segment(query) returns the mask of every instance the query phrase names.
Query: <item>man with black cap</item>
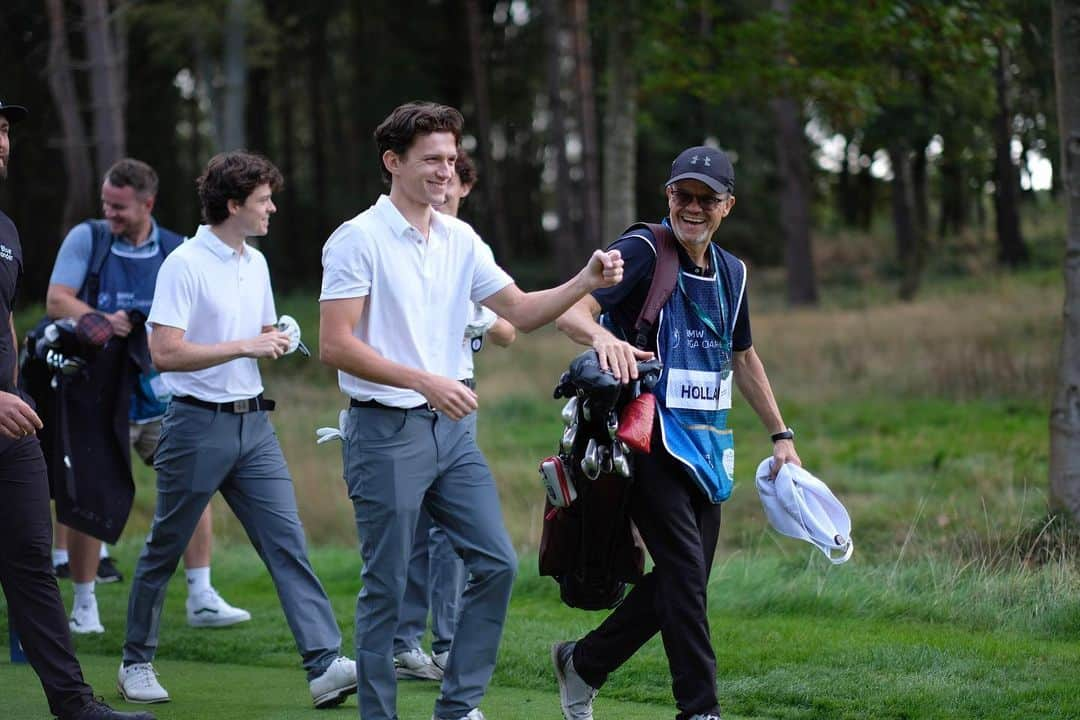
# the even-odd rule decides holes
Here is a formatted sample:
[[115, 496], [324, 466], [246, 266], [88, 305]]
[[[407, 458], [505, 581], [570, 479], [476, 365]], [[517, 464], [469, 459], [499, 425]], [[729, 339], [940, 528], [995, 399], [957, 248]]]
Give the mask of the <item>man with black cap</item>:
[[[575, 341], [595, 348], [600, 364], [624, 383], [637, 378], [636, 362], [658, 355], [664, 368], [654, 390], [658, 420], [653, 428], [650, 454], [636, 453], [629, 511], [653, 559], [654, 566], [598, 628], [577, 641], [556, 643], [551, 652], [566, 720], [592, 720], [592, 701], [607, 677], [659, 631], [667, 654], [679, 720], [719, 720], [715, 659], [708, 626], [706, 588], [718, 538], [721, 502], [731, 493], [735, 448], [726, 422], [731, 403], [731, 375], [774, 441], [773, 474], [785, 463], [800, 464], [790, 428], [783, 421], [762, 364], [752, 345], [746, 292], [746, 266], [710, 240], [735, 203], [733, 166], [724, 151], [703, 146], [688, 148], [675, 159], [666, 188], [669, 213], [657, 231], [640, 224], [631, 227], [610, 248], [620, 250], [625, 263], [623, 283], [588, 294], [557, 321], [558, 327]], [[676, 284], [653, 327], [637, 324], [665, 243], [678, 251]]]
[[[11, 308], [22, 272], [21, 247], [17, 230], [10, 218], [0, 210], [0, 312], [9, 318], [10, 332], [0, 334], [0, 580], [8, 605], [9, 621], [20, 637], [28, 660], [41, 680], [51, 712], [62, 720], [153, 720], [151, 713], [118, 713], [94, 698], [92, 688], [86, 684], [73, 651], [65, 613], [51, 563], [51, 518], [48, 483], [44, 459], [35, 434], [42, 424], [32, 407], [22, 399], [15, 382], [18, 350]], [[0, 101], [0, 180], [6, 180], [10, 148], [9, 135], [10, 126], [26, 117], [27, 109]]]

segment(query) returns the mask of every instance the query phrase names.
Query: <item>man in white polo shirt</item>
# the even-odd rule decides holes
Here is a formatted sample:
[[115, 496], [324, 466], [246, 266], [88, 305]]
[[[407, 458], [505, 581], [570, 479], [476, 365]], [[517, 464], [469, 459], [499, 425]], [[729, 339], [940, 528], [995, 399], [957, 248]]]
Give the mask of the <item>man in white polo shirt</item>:
[[433, 718], [437, 720], [483, 720], [479, 706], [493, 671], [517, 563], [504, 523], [492, 474], [462, 418], [477, 408], [477, 393], [459, 381], [462, 340], [472, 302], [480, 302], [525, 332], [551, 321], [592, 289], [616, 284], [623, 274], [619, 253], [595, 252], [584, 269], [570, 281], [554, 289], [524, 294], [495, 262], [490, 251], [467, 223], [431, 210], [445, 202], [464, 122], [456, 109], [430, 103], [409, 103], [394, 110], [374, 133], [390, 194], [336, 230], [323, 248], [320, 348], [323, 361], [339, 370], [339, 386], [351, 399], [343, 452], [346, 482], [353, 503], [363, 562], [363, 588], [357, 600], [356, 633], [359, 708], [363, 720], [397, 719], [393, 646], [416, 524], [422, 506], [443, 530], [470, 573]]
[[150, 317], [152, 358], [173, 397], [163, 421], [155, 462], [158, 478], [157, 506], [148, 540], [136, 566], [129, 603], [126, 641], [117, 685], [127, 701], [150, 703], [170, 700], [152, 667], [167, 584], [201, 515], [214, 493], [220, 491], [242, 525], [269, 571], [304, 663], [315, 707], [335, 706], [356, 690], [356, 663], [340, 655], [340, 632], [327, 597], [308, 560], [291, 478], [268, 415], [274, 403], [264, 399], [257, 358], [279, 359], [289, 349], [289, 336], [275, 329], [276, 315], [265, 257], [245, 242], [246, 237], [266, 235], [274, 205], [270, 195], [283, 183], [279, 170], [263, 157], [240, 151], [215, 155], [197, 182], [205, 225], [166, 259], [159, 271]]

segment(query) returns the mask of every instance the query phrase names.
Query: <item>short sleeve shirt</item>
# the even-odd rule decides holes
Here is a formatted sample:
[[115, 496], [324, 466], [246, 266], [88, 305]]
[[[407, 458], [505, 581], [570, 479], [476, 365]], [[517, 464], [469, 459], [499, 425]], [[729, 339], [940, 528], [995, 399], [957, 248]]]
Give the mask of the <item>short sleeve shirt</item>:
[[[615, 286], [595, 290], [592, 294], [604, 312], [608, 313], [615, 327], [622, 333], [622, 337], [632, 342], [634, 337], [633, 328], [647, 297], [656, 264], [656, 254], [652, 244], [636, 234], [626, 234], [614, 242], [609, 249], [619, 249], [624, 261], [623, 280]], [[752, 346], [748, 299], [744, 293], [738, 312], [732, 339], [732, 350], [745, 351]], [[680, 265], [685, 272], [701, 272], [680, 245], [678, 246]], [[715, 273], [715, 268], [709, 270]]]
[[[262, 332], [262, 328], [276, 323], [276, 313], [267, 263], [262, 253], [245, 243], [239, 253], [227, 245], [207, 226], [200, 226], [194, 237], [181, 245], [166, 258], [158, 273], [153, 303], [148, 320], [152, 327], [163, 325], [183, 330], [186, 342], [212, 344], [255, 337]], [[209, 402], [227, 402], [254, 397], [262, 392], [263, 388], [256, 358], [238, 358], [206, 369], [188, 372], [163, 372], [160, 377], [173, 395], [194, 397]]]
[[[385, 194], [369, 209], [341, 225], [327, 240], [322, 252], [323, 277], [320, 301], [366, 297], [365, 308], [352, 334], [384, 357], [397, 363], [454, 379], [459, 379], [462, 340], [472, 303], [484, 300], [513, 282], [510, 276], [496, 264], [490, 249], [466, 222], [433, 212], [427, 239], [405, 219]], [[425, 403], [423, 396], [415, 391], [374, 383], [339, 370], [339, 386], [344, 393], [357, 400], [373, 400], [394, 407], [411, 407]]]
[[0, 329], [0, 392], [15, 392], [13, 380], [18, 354], [9, 327], [9, 323], [22, 274], [23, 262], [20, 239], [15, 225], [7, 215], [0, 211], [0, 312], [4, 324]]

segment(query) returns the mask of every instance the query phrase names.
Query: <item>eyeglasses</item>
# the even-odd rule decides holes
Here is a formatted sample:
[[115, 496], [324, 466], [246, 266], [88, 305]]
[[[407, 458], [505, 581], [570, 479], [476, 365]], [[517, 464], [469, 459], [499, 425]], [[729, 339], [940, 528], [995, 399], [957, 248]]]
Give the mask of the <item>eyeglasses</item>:
[[686, 207], [696, 200], [700, 208], [706, 212], [711, 212], [717, 209], [721, 203], [725, 202], [729, 196], [718, 196], [709, 194], [703, 195], [699, 195], [675, 188], [671, 188], [670, 194], [675, 203], [680, 207]]

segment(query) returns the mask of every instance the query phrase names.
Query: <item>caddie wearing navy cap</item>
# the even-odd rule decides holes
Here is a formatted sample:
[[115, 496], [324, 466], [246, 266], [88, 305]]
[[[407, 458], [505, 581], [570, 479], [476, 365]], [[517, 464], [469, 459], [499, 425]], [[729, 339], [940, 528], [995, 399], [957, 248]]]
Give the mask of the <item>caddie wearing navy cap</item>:
[[[595, 348], [601, 365], [623, 382], [637, 378], [637, 361], [659, 356], [664, 368], [655, 388], [657, 415], [649, 454], [635, 453], [629, 510], [655, 565], [599, 627], [575, 642], [556, 642], [551, 651], [566, 720], [592, 720], [592, 700], [607, 678], [659, 631], [668, 659], [679, 720], [719, 720], [715, 659], [708, 626], [706, 588], [718, 539], [721, 505], [731, 492], [734, 468], [734, 442], [726, 420], [731, 404], [732, 377], [774, 441], [774, 469], [788, 462], [801, 465], [793, 443], [793, 432], [784, 424], [763, 366], [752, 345], [744, 263], [712, 242], [715, 232], [734, 207], [735, 173], [727, 154], [716, 148], [700, 146], [686, 149], [674, 160], [666, 187], [669, 212], [657, 234], [642, 224], [633, 226], [611, 245], [625, 260], [623, 283], [587, 295], [560, 318], [556, 325], [575, 341]], [[649, 292], [661, 243], [671, 242], [678, 254], [677, 282], [650, 334], [634, 329]]]
[[[36, 434], [43, 425], [16, 385], [18, 345], [13, 329], [12, 308], [23, 267], [20, 239], [14, 222], [0, 210], [0, 312], [11, 330], [0, 334], [0, 581], [7, 604], [9, 623], [21, 639], [26, 657], [38, 676], [46, 696], [50, 713], [63, 720], [153, 720], [151, 713], [119, 713], [94, 697], [93, 690], [85, 681], [73, 648], [63, 605], [50, 559], [52, 527], [47, 469]], [[26, 118], [26, 108], [0, 102], [0, 181], [7, 179], [10, 148], [9, 135], [11, 125]], [[3, 707], [3, 716], [12, 717], [10, 708]]]

